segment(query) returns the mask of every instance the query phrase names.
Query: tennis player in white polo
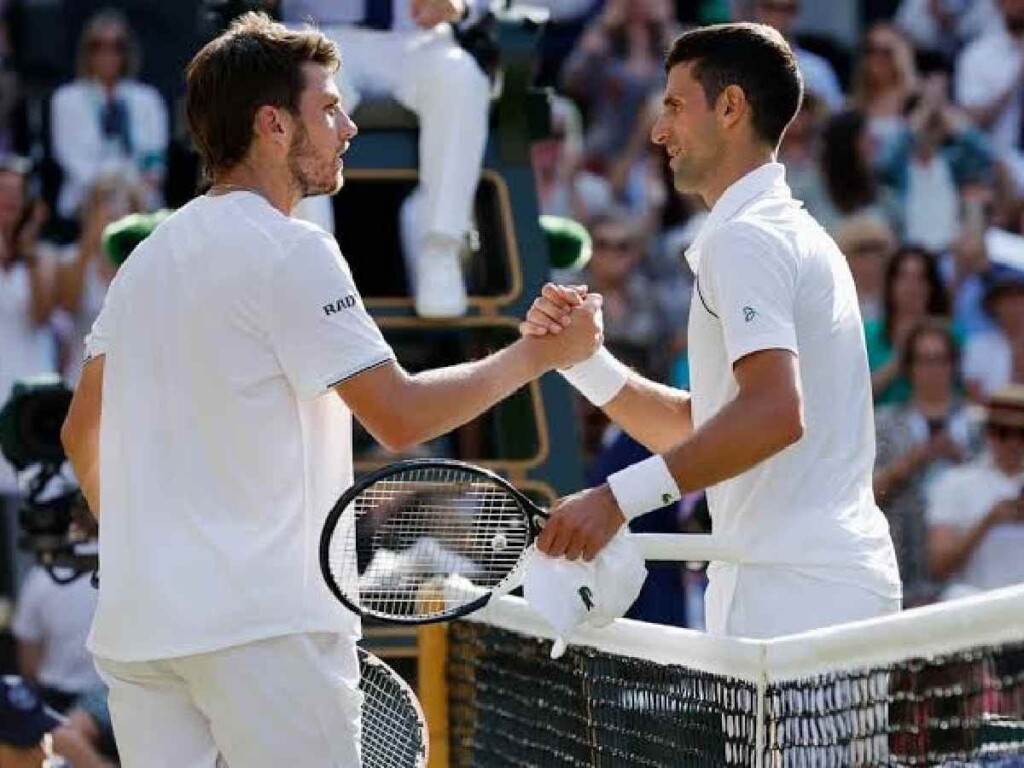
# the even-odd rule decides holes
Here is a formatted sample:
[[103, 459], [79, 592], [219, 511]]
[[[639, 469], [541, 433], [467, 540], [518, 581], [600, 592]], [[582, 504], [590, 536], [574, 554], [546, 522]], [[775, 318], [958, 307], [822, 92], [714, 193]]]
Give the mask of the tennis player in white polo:
[[[548, 554], [592, 557], [625, 521], [679, 498], [681, 493], [706, 488], [715, 534], [743, 554], [741, 564], [711, 564], [706, 602], [707, 627], [713, 633], [765, 638], [898, 611], [902, 589], [887, 523], [874, 501], [871, 482], [875, 450], [871, 388], [858, 301], [846, 261], [830, 237], [790, 194], [783, 167], [775, 161], [778, 143], [801, 102], [802, 86], [794, 55], [780, 34], [764, 25], [734, 24], [699, 28], [678, 37], [666, 60], [667, 84], [652, 139], [666, 150], [678, 192], [700, 194], [711, 212], [686, 256], [696, 278], [689, 322], [689, 350], [693, 389], [688, 393], [653, 383], [626, 369], [605, 350], [565, 373], [570, 382], [656, 455], [610, 477], [608, 484], [562, 499], [537, 543]], [[574, 291], [547, 285], [522, 326], [523, 334], [541, 334], [574, 303]]]
[[318, 31], [289, 31], [262, 15], [248, 14], [196, 55], [187, 71], [189, 128], [213, 181], [211, 189], [166, 219], [133, 253], [114, 281], [87, 343], [88, 358], [63, 431], [64, 442], [92, 511], [101, 516], [99, 605], [89, 645], [110, 688], [110, 708], [123, 765], [133, 768], [211, 768], [221, 760], [233, 768], [358, 768], [357, 618], [331, 597], [318, 570], [317, 548], [322, 522], [340, 493], [352, 483], [351, 412], [388, 448], [403, 449], [464, 423], [546, 370], [587, 359], [601, 344], [595, 299], [556, 340], [522, 340], [482, 361], [408, 376], [367, 313], [333, 237], [288, 215], [303, 196], [336, 192], [342, 182], [342, 156], [357, 129], [342, 108], [334, 81], [339, 52]]

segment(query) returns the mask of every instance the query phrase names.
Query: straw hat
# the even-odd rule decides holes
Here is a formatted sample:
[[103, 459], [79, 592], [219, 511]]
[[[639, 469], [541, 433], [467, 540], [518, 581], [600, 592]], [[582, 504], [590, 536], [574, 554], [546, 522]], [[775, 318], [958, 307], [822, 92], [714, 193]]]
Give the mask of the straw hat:
[[1024, 428], [1024, 385], [1018, 384], [1011, 384], [999, 390], [989, 397], [986, 403], [986, 421], [990, 424], [1002, 426]]

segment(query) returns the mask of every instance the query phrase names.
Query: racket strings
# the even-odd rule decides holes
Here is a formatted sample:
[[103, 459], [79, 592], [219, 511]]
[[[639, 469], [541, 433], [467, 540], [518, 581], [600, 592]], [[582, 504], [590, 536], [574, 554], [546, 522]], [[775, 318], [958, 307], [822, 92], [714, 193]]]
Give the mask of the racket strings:
[[361, 738], [361, 755], [363, 768], [413, 768], [424, 765], [426, 753], [426, 740], [422, 715], [413, 693], [389, 667], [359, 648], [361, 667], [360, 689], [363, 695]]
[[363, 612], [384, 616], [443, 615], [446, 601], [440, 590], [439, 579], [455, 575], [465, 580], [465, 600], [452, 593], [453, 586], [449, 582], [446, 602], [459, 605], [500, 584], [518, 562], [530, 539], [528, 524], [518, 501], [507, 489], [482, 475], [456, 468], [415, 468], [402, 471], [369, 485], [352, 501], [331, 541], [330, 562], [333, 576], [349, 595], [356, 591]]

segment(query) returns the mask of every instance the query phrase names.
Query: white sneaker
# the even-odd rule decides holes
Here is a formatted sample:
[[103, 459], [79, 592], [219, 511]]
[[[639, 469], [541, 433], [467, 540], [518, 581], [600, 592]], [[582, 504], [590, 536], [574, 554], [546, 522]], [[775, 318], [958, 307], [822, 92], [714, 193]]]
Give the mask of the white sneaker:
[[444, 318], [459, 317], [466, 314], [468, 307], [467, 294], [461, 264], [459, 249], [455, 247], [441, 248], [427, 246], [416, 257], [414, 286], [415, 310], [420, 317], [429, 318]]

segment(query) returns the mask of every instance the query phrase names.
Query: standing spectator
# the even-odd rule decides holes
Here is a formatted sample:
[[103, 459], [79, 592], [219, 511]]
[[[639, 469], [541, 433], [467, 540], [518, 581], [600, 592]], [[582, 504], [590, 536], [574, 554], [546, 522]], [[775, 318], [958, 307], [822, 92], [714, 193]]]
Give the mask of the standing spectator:
[[866, 117], [859, 111], [846, 111], [833, 116], [826, 123], [823, 132], [820, 162], [827, 198], [821, 199], [812, 212], [821, 224], [831, 233], [837, 232], [845, 218], [862, 213], [871, 213], [884, 218], [896, 229], [900, 217], [890, 194], [877, 182], [873, 168], [873, 143], [868, 131]]
[[58, 88], [53, 98], [52, 111], [53, 151], [64, 177], [58, 200], [58, 213], [66, 219], [76, 218], [90, 188], [103, 175], [120, 176], [130, 182], [140, 181], [147, 189], [147, 206], [157, 207], [161, 201], [168, 136], [168, 116], [163, 100], [155, 88], [132, 79], [138, 68], [138, 53], [126, 19], [118, 11], [104, 10], [88, 21], [80, 39], [76, 80]]
[[965, 48], [957, 59], [955, 84], [956, 98], [979, 127], [987, 132], [1000, 156], [1008, 166], [1018, 192], [1024, 191], [1024, 155], [1021, 151], [1021, 139], [1024, 98], [1024, 0], [1000, 0], [1001, 22]]
[[835, 241], [847, 260], [856, 286], [862, 319], [866, 322], [878, 321], [882, 315], [882, 302], [885, 269], [887, 261], [896, 249], [896, 240], [891, 228], [883, 218], [869, 213], [848, 217], [835, 234]]
[[601, 170], [609, 168], [618, 152], [628, 144], [636, 116], [645, 110], [648, 98], [658, 90], [664, 81], [664, 55], [676, 30], [667, 0], [608, 0], [603, 13], [588, 25], [576, 49], [565, 63], [562, 76], [564, 90], [585, 109], [590, 127], [585, 137], [585, 150], [588, 163]]
[[1000, 19], [995, 0], [902, 0], [894, 21], [918, 48], [938, 52], [950, 60], [959, 52], [963, 45], [999, 25]]
[[967, 409], [958, 393], [958, 346], [949, 326], [943, 321], [928, 318], [910, 331], [902, 357], [904, 374], [910, 383], [911, 393], [907, 403], [880, 406], [876, 412], [877, 454], [874, 487], [876, 497], [889, 522], [903, 581], [904, 607], [910, 607], [930, 602], [934, 597], [934, 588], [929, 579], [926, 532], [926, 488], [948, 468], [976, 454], [980, 446]]
[[968, 341], [964, 356], [964, 374], [969, 394], [974, 400], [982, 401], [1010, 383], [1024, 384], [1024, 273], [1010, 267], [999, 265], [991, 268], [985, 277], [984, 305], [996, 324], [992, 330], [975, 334]]
[[806, 93], [812, 95], [821, 101], [832, 111], [838, 111], [843, 105], [844, 97], [839, 81], [832, 66], [828, 60], [799, 46], [796, 42], [794, 34], [797, 20], [800, 12], [800, 0], [755, 0], [755, 20], [775, 28], [787, 39], [796, 57]]
[[856, 65], [852, 86], [851, 105], [866, 114], [870, 136], [875, 143], [875, 156], [883, 156], [890, 145], [905, 128], [905, 113], [911, 98], [918, 90], [918, 76], [911, 47], [895, 27], [881, 23], [871, 27], [864, 38], [860, 57]]
[[932, 486], [928, 494], [929, 560], [933, 576], [947, 583], [944, 593], [946, 599], [1024, 582], [1024, 559], [1020, 555], [1024, 545], [1024, 499], [1021, 494], [1024, 483], [1024, 387], [1013, 386], [999, 391], [988, 400], [986, 411], [986, 439], [988, 451], [977, 461], [964, 467], [951, 469]]
[[876, 403], [902, 403], [909, 399], [911, 392], [910, 381], [905, 377], [899, 354], [914, 327], [928, 317], [949, 317], [949, 300], [939, 273], [936, 257], [925, 249], [915, 246], [904, 246], [897, 251], [888, 262], [883, 285], [883, 314], [880, 320], [864, 322], [869, 365], [872, 373], [872, 387]]
[[926, 78], [905, 125], [898, 130], [879, 163], [880, 176], [898, 194], [903, 215], [905, 239], [938, 252], [945, 251], [959, 234], [960, 227], [961, 189], [972, 184], [983, 184], [992, 181], [995, 159], [984, 134], [974, 128], [965, 114], [948, 102], [948, 79], [944, 73], [934, 73]]

